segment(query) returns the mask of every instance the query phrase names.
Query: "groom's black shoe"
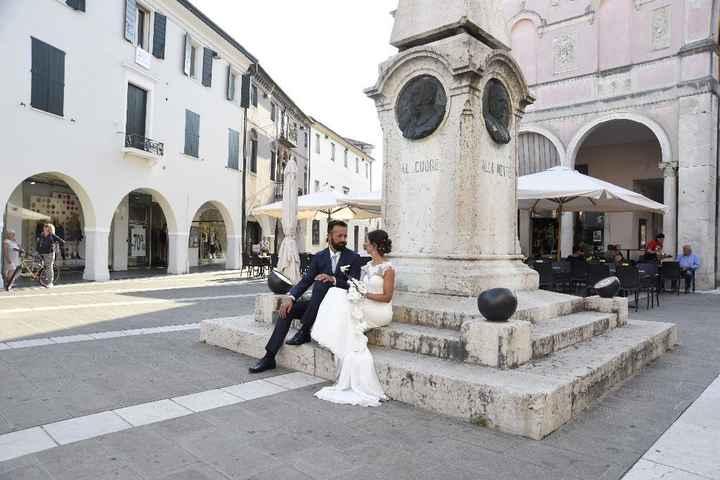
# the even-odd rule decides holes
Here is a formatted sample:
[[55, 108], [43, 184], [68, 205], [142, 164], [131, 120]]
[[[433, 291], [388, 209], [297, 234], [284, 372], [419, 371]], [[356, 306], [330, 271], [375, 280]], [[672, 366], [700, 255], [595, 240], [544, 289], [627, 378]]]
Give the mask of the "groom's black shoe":
[[299, 331], [295, 336], [286, 342], [287, 345], [296, 346], [311, 342], [311, 337], [309, 334]]
[[275, 369], [276, 365], [275, 358], [266, 356], [261, 359], [253, 366], [249, 368], [249, 372], [254, 374], [263, 372], [269, 370]]

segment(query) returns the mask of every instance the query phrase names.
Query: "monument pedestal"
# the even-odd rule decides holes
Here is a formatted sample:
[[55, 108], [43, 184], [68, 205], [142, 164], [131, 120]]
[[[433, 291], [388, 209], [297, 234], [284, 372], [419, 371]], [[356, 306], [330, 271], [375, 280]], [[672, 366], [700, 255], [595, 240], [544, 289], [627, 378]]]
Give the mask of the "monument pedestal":
[[[672, 324], [628, 320], [627, 299], [583, 298], [538, 290], [538, 274], [521, 262], [517, 223], [517, 131], [525, 106], [533, 101], [517, 63], [510, 56], [498, 0], [399, 0], [392, 43], [401, 51], [380, 66], [379, 80], [367, 93], [375, 101], [384, 135], [383, 175], [383, 219], [394, 247], [391, 258], [397, 273], [393, 323], [367, 333], [378, 376], [389, 398], [509, 433], [540, 440], [675, 345], [678, 331]], [[255, 357], [264, 355], [280, 299], [274, 296], [258, 296], [255, 316], [201, 322], [201, 336], [205, 342]], [[313, 343], [283, 348], [276, 359], [278, 364], [331, 380], [335, 379], [335, 362], [330, 352]], [[478, 312], [476, 300], [481, 291], [498, 287], [512, 288], [518, 296], [518, 309], [508, 323], [489, 323]]]
[[[485, 321], [470, 298], [399, 293], [394, 304], [394, 321], [390, 326], [367, 332], [380, 382], [390, 398], [438, 413], [466, 419], [479, 425], [535, 439], [543, 438], [570, 420], [596, 400], [673, 347], [677, 341], [677, 329], [673, 324], [627, 320], [627, 299], [581, 298], [538, 290], [518, 292], [519, 309], [509, 322], [493, 323]], [[273, 295], [259, 295], [254, 316], [202, 321], [200, 338], [207, 343], [257, 358], [263, 356], [281, 297]], [[335, 379], [335, 360], [329, 351], [312, 342], [298, 347], [284, 347], [276, 358], [278, 365], [321, 377], [331, 381]]]

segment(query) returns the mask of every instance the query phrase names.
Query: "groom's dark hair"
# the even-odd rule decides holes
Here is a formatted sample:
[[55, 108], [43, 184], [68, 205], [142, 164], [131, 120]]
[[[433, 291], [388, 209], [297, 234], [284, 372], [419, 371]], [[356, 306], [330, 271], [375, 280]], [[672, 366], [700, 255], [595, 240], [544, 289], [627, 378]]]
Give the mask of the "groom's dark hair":
[[347, 223], [343, 221], [339, 220], [332, 220], [328, 222], [327, 228], [327, 232], [329, 235], [332, 231], [334, 227], [338, 226], [342, 227], [347, 228]]

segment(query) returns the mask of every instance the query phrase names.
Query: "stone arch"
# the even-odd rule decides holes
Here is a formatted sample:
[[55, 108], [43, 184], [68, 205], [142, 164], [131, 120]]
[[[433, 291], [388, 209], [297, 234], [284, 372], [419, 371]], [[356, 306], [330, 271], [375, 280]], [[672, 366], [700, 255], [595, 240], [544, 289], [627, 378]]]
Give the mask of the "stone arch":
[[[198, 204], [191, 210], [192, 216], [188, 219], [187, 230], [189, 235], [195, 221], [199, 222], [197, 226], [200, 236], [204, 232], [209, 235], [215, 234], [219, 247], [216, 252], [204, 250], [202, 245], [198, 245], [198, 251], [188, 250], [189, 260], [189, 265], [200, 264], [204, 262], [217, 263], [216, 259], [224, 260], [226, 269], [236, 269], [241, 268], [241, 235], [230, 211], [223, 202], [216, 200], [208, 200]], [[222, 222], [222, 229], [217, 225], [207, 226], [207, 217], [204, 221], [201, 214], [213, 209], [219, 212]], [[224, 238], [217, 237], [218, 233], [222, 234], [224, 229]], [[214, 219], [209, 223], [216, 223]]]
[[[53, 177], [67, 184], [70, 189], [76, 194], [80, 202], [83, 215], [83, 223], [86, 228], [96, 228], [98, 221], [95, 206], [85, 188], [73, 177], [57, 171], [50, 171], [46, 172], [40, 172], [25, 176], [14, 183], [11, 187], [11, 194], [21, 183], [30, 178], [40, 176], [46, 176]], [[0, 200], [4, 202], [8, 202], [9, 198]]]
[[567, 165], [567, 154], [565, 146], [558, 136], [546, 128], [538, 125], [531, 124], [529, 125], [521, 125], [518, 134], [529, 133], [535, 133], [548, 139], [555, 147], [558, 153], [560, 160], [560, 165]]
[[112, 218], [118, 207], [126, 196], [134, 192], [138, 192], [152, 195], [162, 209], [167, 223], [168, 232], [171, 234], [180, 232], [177, 214], [165, 195], [153, 188], [137, 187], [124, 192], [121, 197], [110, 204], [110, 205], [114, 205], [114, 210], [110, 213], [109, 222], [112, 222]]
[[[6, 214], [8, 204], [12, 202], [13, 193], [27, 180], [34, 179], [39, 183], [56, 181], [64, 183], [78, 199], [82, 216], [80, 223], [82, 230], [79, 238], [67, 243], [68, 247], [63, 252], [63, 259], [66, 253], [77, 255], [77, 259], [84, 259], [84, 268], [83, 277], [87, 280], [94, 280], [103, 281], [109, 278], [107, 269], [102, 260], [102, 245], [104, 230], [98, 227], [98, 219], [96, 206], [85, 188], [76, 178], [58, 171], [48, 171], [24, 175], [17, 179], [12, 184], [3, 182], [8, 188], [6, 198], [0, 198], [0, 204], [2, 215], [0, 219], [0, 229], [3, 236], [5, 228], [13, 228], [18, 231], [17, 220], [12, 220]], [[33, 209], [31, 205], [25, 205], [24, 199], [19, 199], [17, 207]], [[70, 240], [69, 231], [69, 225], [65, 225], [68, 229], [65, 234], [65, 238]], [[101, 245], [98, 255], [98, 245]], [[0, 278], [0, 285], [4, 282]], [[22, 221], [18, 224], [22, 227]]]
[[568, 145], [566, 158], [568, 167], [574, 168], [577, 155], [585, 140], [595, 129], [603, 125], [616, 120], [629, 120], [643, 125], [652, 131], [661, 146], [662, 163], [671, 163], [673, 158], [671, 143], [669, 138], [663, 127], [657, 122], [645, 116], [639, 114], [628, 112], [616, 112], [601, 116], [595, 119], [581, 127]]
[[189, 208], [192, 215], [188, 220], [189, 224], [186, 226], [189, 229], [195, 215], [202, 208], [207, 205], [211, 206], [219, 211], [226, 226], [226, 231], [228, 236], [232, 236], [239, 235], [239, 231], [228, 208], [227, 208], [223, 202], [216, 200], [207, 200], [197, 204], [195, 208]]
[[546, 24], [545, 19], [537, 12], [533, 10], [524, 9], [515, 15], [507, 21], [508, 30], [512, 31], [518, 23], [524, 20], [530, 21], [534, 26], [539, 37], [541, 37], [543, 33], [543, 28]]

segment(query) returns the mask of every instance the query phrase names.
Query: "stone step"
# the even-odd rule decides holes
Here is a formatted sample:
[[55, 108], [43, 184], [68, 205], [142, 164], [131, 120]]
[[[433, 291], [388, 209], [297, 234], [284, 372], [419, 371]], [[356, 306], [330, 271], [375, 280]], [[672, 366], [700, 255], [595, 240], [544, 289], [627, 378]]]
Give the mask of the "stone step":
[[456, 330], [429, 327], [393, 322], [389, 326], [371, 330], [367, 333], [369, 344], [403, 351], [433, 356], [439, 358], [462, 362], [466, 356], [461, 333]]
[[[435, 295], [426, 295], [403, 292], [397, 292], [393, 300], [394, 314], [393, 321], [403, 323], [438, 328], [460, 330], [464, 321], [482, 318], [478, 310], [476, 298]], [[585, 299], [579, 297], [541, 290], [532, 291], [517, 291], [518, 309], [511, 319], [518, 320], [524, 320], [533, 322], [557, 317], [585, 310]]]
[[560, 317], [535, 322], [531, 328], [532, 358], [537, 359], [584, 341], [588, 340], [595, 336], [600, 335], [618, 326], [618, 316], [613, 313], [602, 313], [589, 311], [575, 313]]
[[[467, 419], [475, 424], [535, 439], [541, 439], [556, 430], [611, 389], [637, 373], [645, 366], [673, 347], [677, 341], [677, 328], [671, 323], [629, 321], [625, 328], [615, 329], [526, 364], [516, 369], [506, 370], [439, 359], [430, 356], [379, 347], [372, 347], [377, 372], [387, 395], [393, 399], [442, 414]], [[230, 319], [206, 320], [201, 323], [201, 341], [258, 358], [264, 355], [264, 346], [271, 332], [271, 326], [254, 321], [252, 316]], [[331, 380], [335, 379], [335, 363], [331, 353], [313, 342], [296, 348], [284, 347], [276, 358], [279, 365]]]

